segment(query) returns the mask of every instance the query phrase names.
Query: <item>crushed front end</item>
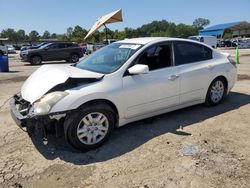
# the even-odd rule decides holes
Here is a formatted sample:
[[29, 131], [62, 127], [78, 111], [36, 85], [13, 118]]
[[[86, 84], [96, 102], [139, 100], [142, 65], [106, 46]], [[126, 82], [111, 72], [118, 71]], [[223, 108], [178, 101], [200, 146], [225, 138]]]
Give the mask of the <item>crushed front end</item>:
[[66, 116], [66, 112], [55, 113], [41, 116], [34, 115], [34, 110], [32, 104], [25, 100], [19, 95], [14, 95], [10, 100], [10, 109], [12, 118], [21, 129], [28, 132], [29, 136], [31, 136], [36, 133], [39, 133], [43, 138], [47, 136], [48, 132], [56, 135], [57, 136], [61, 136], [63, 133], [63, 122]]

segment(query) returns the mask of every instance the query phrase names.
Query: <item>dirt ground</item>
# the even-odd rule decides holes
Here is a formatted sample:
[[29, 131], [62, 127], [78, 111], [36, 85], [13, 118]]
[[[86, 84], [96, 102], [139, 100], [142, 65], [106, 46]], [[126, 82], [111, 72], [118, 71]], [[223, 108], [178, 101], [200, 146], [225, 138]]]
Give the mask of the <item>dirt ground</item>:
[[[48, 137], [48, 141], [44, 142], [36, 138], [30, 139], [27, 134], [18, 128], [10, 116], [7, 100], [15, 93], [19, 92], [20, 88], [24, 81], [38, 66], [33, 66], [20, 62], [17, 55], [10, 55], [10, 73], [0, 73], [0, 187], [31, 188], [78, 187], [145, 187], [193, 188], [220, 187], [231, 188], [238, 187], [247, 188], [250, 184], [250, 77], [250, 50], [240, 50], [241, 57], [238, 67], [239, 79], [229, 96], [225, 99], [221, 105], [214, 107], [207, 107], [203, 105], [198, 105], [169, 113], [124, 126], [115, 130], [109, 141], [99, 148], [88, 152], [82, 153], [74, 150], [68, 146], [63, 138]], [[233, 54], [234, 50], [225, 50]]]

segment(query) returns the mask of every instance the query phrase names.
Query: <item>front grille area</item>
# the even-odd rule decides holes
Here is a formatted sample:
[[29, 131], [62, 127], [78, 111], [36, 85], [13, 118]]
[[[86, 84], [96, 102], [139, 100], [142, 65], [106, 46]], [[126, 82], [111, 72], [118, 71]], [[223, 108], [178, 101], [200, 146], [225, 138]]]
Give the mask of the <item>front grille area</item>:
[[16, 95], [14, 96], [15, 100], [15, 104], [17, 109], [20, 113], [21, 114], [24, 116], [27, 116], [31, 107], [31, 104], [27, 101], [23, 99], [22, 98], [20, 95]]

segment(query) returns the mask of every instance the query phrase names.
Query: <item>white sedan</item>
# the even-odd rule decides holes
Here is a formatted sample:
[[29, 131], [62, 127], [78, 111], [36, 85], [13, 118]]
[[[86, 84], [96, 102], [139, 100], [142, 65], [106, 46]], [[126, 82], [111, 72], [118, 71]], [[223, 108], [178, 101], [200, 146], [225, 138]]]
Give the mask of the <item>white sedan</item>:
[[102, 144], [109, 136], [114, 128], [139, 120], [185, 107], [202, 103], [212, 106], [219, 104], [235, 84], [237, 77], [237, 70], [234, 62], [225, 54], [219, 52], [204, 44], [195, 41], [173, 38], [136, 38], [116, 42], [97, 51], [77, 64], [71, 65], [44, 65], [32, 74], [22, 86], [20, 94], [14, 95], [10, 102], [12, 117], [20, 127], [26, 127], [30, 134], [42, 128], [45, 133], [53, 131], [59, 134], [62, 129], [66, 138], [71, 145], [80, 150], [86, 150], [94, 148]]

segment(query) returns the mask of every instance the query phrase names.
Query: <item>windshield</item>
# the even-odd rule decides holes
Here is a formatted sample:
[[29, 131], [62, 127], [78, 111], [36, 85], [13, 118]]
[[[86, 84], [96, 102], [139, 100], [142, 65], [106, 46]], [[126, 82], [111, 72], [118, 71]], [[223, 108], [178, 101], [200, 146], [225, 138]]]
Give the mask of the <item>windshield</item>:
[[108, 74], [113, 72], [120, 68], [120, 67], [142, 46], [138, 44], [118, 43], [114, 43], [112, 44], [107, 46], [100, 49], [91, 55], [84, 59], [79, 63], [75, 66], [81, 69], [89, 70], [95, 72]]

